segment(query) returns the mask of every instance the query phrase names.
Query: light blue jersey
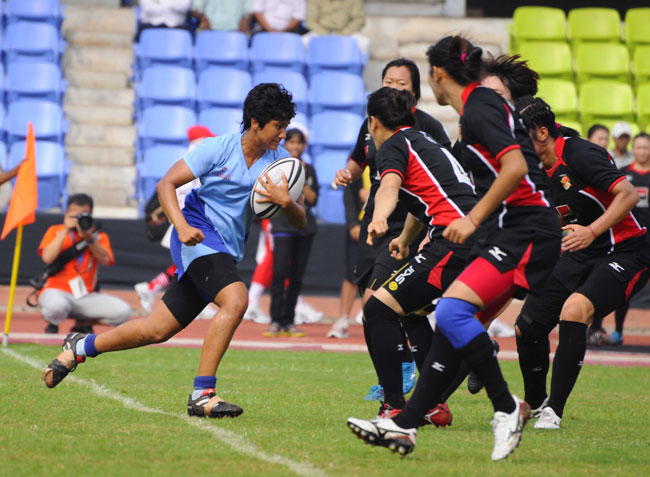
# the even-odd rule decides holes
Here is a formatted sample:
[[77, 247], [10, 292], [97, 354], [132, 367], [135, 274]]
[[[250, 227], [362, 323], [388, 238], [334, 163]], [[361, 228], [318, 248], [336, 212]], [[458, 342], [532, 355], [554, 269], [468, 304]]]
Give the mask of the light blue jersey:
[[179, 279], [192, 261], [199, 257], [217, 252], [225, 252], [238, 261], [243, 258], [244, 243], [249, 231], [253, 216], [249, 203], [249, 198], [254, 184], [258, 176], [268, 165], [276, 160], [291, 156], [282, 146], [275, 151], [269, 150], [248, 169], [241, 145], [242, 133], [236, 133], [208, 139], [185, 155], [184, 160], [195, 177], [200, 179], [201, 185], [187, 196], [183, 213], [189, 224], [202, 230], [207, 239], [193, 247], [179, 243], [177, 233], [172, 238], [172, 257], [179, 270]]

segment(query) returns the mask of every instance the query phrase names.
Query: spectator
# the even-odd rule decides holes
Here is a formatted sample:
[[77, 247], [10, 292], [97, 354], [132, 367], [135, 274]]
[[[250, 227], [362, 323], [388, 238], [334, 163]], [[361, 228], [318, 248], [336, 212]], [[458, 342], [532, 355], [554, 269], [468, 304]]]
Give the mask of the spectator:
[[588, 140], [593, 143], [598, 145], [606, 149], [608, 148], [610, 138], [609, 137], [609, 130], [606, 126], [599, 124], [595, 124], [589, 128], [588, 133]]
[[359, 45], [359, 48], [364, 55], [368, 54], [369, 39], [360, 33], [365, 21], [365, 9], [363, 0], [309, 0], [307, 10], [307, 27], [310, 31], [304, 38], [306, 46], [311, 38], [318, 35], [338, 35], [353, 36]]
[[301, 24], [305, 19], [306, 4], [305, 0], [253, 0], [252, 8], [253, 14], [257, 24], [254, 29], [254, 32], [264, 31], [267, 32], [290, 32], [304, 34], [306, 31]]
[[142, 31], [149, 28], [176, 28], [189, 29], [188, 16], [192, 0], [140, 0], [140, 21], [136, 37], [137, 42]]
[[199, 20], [198, 30], [237, 31], [250, 32], [250, 16], [251, 4], [250, 0], [192, 0], [192, 16]]
[[85, 194], [70, 195], [62, 224], [51, 226], [46, 232], [38, 248], [38, 253], [46, 264], [51, 265], [66, 251], [83, 240], [88, 244], [81, 254], [65, 261], [59, 271], [48, 278], [38, 300], [43, 317], [48, 323], [45, 333], [57, 333], [59, 325], [68, 317], [74, 318], [76, 322], [72, 330], [85, 333], [92, 332], [92, 323], [101, 323], [116, 326], [130, 319], [132, 311], [128, 304], [115, 297], [97, 292], [97, 273], [98, 265], [113, 265], [114, 259], [109, 239], [106, 233], [98, 231], [92, 217], [93, 201], [91, 197]]
[[632, 134], [630, 126], [626, 121], [619, 121], [612, 127], [612, 135], [614, 143], [614, 149], [610, 150], [609, 153], [615, 161], [617, 168], [622, 168], [631, 164], [634, 160], [634, 155], [627, 148], [631, 138]]

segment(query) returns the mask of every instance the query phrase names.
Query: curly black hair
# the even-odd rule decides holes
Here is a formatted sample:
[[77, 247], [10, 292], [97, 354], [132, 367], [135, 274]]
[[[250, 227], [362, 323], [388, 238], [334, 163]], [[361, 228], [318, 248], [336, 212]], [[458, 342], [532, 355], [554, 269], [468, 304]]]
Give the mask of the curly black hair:
[[556, 138], [561, 136], [570, 137], [579, 136], [579, 133], [573, 129], [562, 125], [556, 122], [554, 113], [549, 105], [540, 98], [529, 96], [525, 96], [516, 101], [516, 109], [529, 130], [534, 131], [541, 127], [546, 127], [551, 137]]
[[368, 116], [374, 116], [388, 129], [395, 130], [402, 126], [413, 126], [415, 122], [414, 112], [416, 103], [415, 97], [409, 91], [403, 90], [398, 90], [388, 87], [383, 87], [368, 96], [368, 103], [367, 108]]
[[495, 58], [491, 56], [484, 63], [484, 76], [495, 76], [499, 78], [506, 88], [507, 87], [514, 101], [524, 96], [533, 96], [537, 94], [539, 77], [538, 73], [531, 69], [525, 60], [521, 60], [519, 55], [510, 56], [504, 55]]
[[427, 51], [427, 55], [430, 66], [442, 67], [457, 84], [464, 86], [479, 81], [483, 66], [482, 53], [482, 49], [473, 45], [470, 41], [459, 35], [445, 37], [440, 40], [434, 45], [430, 46]]
[[242, 133], [251, 128], [251, 119], [254, 117], [262, 129], [270, 121], [276, 120], [288, 123], [295, 115], [296, 106], [292, 101], [292, 94], [286, 90], [283, 86], [276, 83], [261, 83], [250, 90], [245, 100], [243, 110], [243, 120], [241, 128]]

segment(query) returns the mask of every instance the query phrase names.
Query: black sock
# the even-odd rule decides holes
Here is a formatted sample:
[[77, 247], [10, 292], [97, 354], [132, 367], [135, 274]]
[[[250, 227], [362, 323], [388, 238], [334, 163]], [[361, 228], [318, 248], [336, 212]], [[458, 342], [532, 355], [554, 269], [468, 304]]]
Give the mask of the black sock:
[[419, 316], [414, 314], [410, 314], [402, 318], [402, 324], [407, 334], [410, 345], [410, 350], [413, 358], [419, 371], [421, 371], [431, 345], [433, 338], [433, 330], [426, 316]]
[[590, 327], [590, 330], [595, 331], [602, 329], [602, 325], [603, 319], [605, 317], [600, 316], [602, 317], [594, 317], [593, 321]]
[[439, 403], [445, 403], [449, 398], [458, 388], [464, 381], [468, 375], [470, 370], [464, 360], [461, 360], [458, 370], [455, 376], [451, 382], [441, 395], [439, 399]]
[[413, 355], [410, 350], [409, 339], [407, 335], [406, 331], [403, 325], [400, 320], [400, 329], [402, 342], [401, 353], [401, 362], [406, 362], [411, 363], [414, 359]]
[[506, 382], [503, 377], [496, 356], [496, 352], [487, 332], [483, 332], [473, 339], [469, 344], [458, 350], [463, 359], [465, 360], [470, 370], [474, 371], [484, 385], [489, 398], [492, 402], [495, 412], [499, 411], [508, 413], [512, 413], [515, 409], [515, 402], [510, 393]]
[[626, 303], [625, 305], [619, 308], [615, 312], [615, 316], [616, 330], [622, 337], [623, 333], [624, 321], [629, 308], [629, 305]]
[[[364, 315], [363, 324], [363, 331], [366, 344], [369, 351], [369, 355], [373, 365], [373, 369], [377, 370], [377, 364], [374, 357], [373, 353], [371, 352], [372, 348], [372, 337], [370, 332], [370, 328], [367, 322], [367, 320]], [[380, 375], [377, 375], [378, 380], [378, 384], [382, 385]]]
[[522, 320], [517, 320], [521, 335], [516, 336], [517, 349], [518, 353], [520, 369], [523, 377], [525, 393], [525, 399], [532, 409], [537, 409], [547, 397], [546, 387], [546, 383], [550, 362], [549, 356], [550, 350], [550, 346], [548, 334], [541, 326], [536, 323], [528, 323]]
[[405, 428], [415, 428], [419, 427], [425, 414], [437, 404], [440, 400], [439, 396], [449, 384], [457, 373], [460, 363], [460, 359], [457, 352], [440, 331], [434, 332], [432, 345], [426, 358], [414, 391], [409, 401], [400, 414], [393, 419], [398, 426]]
[[403, 408], [405, 403], [402, 386], [402, 368], [401, 363], [403, 348], [401, 326], [398, 320], [398, 314], [375, 297], [370, 297], [364, 308], [364, 313], [369, 330], [370, 338], [369, 352], [372, 357], [379, 380], [384, 390], [385, 402], [389, 404], [394, 408]]
[[565, 404], [577, 380], [583, 361], [586, 350], [586, 336], [587, 326], [583, 323], [567, 321], [560, 321], [559, 343], [553, 364], [553, 372], [551, 382], [551, 393], [548, 404], [555, 412], [560, 417], [562, 417]]

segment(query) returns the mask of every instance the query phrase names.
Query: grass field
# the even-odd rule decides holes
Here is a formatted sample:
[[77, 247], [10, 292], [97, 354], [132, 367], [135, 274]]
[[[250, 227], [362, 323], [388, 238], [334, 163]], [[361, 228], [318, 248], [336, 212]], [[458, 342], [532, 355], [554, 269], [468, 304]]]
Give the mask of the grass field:
[[[8, 352], [0, 352], [0, 475], [202, 475], [363, 475], [372, 476], [419, 475], [650, 475], [650, 373], [647, 368], [585, 367], [569, 402], [561, 431], [542, 431], [527, 427], [520, 447], [505, 462], [491, 463], [491, 407], [485, 395], [471, 396], [463, 386], [449, 402], [454, 416], [453, 426], [445, 429], [425, 428], [420, 431], [415, 452], [403, 459], [382, 448], [367, 447], [346, 428], [346, 417], [373, 417], [379, 406], [362, 399], [375, 378], [367, 355], [311, 352], [229, 351], [222, 365], [218, 387], [219, 395], [242, 406], [246, 412], [238, 419], [215, 421], [185, 417], [185, 403], [200, 355], [198, 349], [150, 348], [105, 355], [82, 366], [55, 389], [49, 391], [39, 380], [41, 370], [57, 352], [57, 348], [32, 345], [11, 345]], [[514, 393], [521, 393], [522, 385], [517, 363], [505, 362], [501, 365]]]

